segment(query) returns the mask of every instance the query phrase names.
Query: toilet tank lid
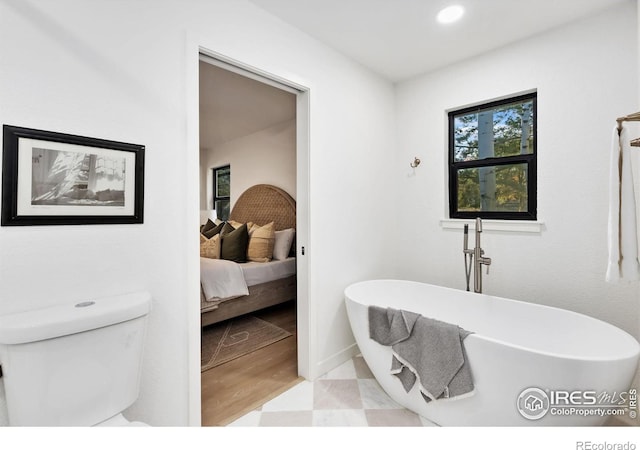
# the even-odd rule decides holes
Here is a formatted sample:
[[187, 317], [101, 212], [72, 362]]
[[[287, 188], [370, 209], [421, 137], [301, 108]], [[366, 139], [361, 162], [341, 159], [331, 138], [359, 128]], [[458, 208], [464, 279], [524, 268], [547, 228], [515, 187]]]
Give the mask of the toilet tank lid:
[[115, 296], [76, 302], [0, 316], [0, 344], [19, 344], [44, 340], [77, 333], [99, 328], [134, 319], [148, 314], [151, 308], [151, 295], [147, 292], [139, 292]]

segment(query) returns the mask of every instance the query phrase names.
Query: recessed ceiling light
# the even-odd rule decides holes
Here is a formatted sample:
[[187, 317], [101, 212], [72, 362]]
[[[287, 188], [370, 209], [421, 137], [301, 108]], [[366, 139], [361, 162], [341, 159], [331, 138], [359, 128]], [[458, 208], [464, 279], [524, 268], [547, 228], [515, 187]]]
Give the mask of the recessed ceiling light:
[[447, 7], [443, 9], [438, 13], [437, 18], [438, 22], [443, 24], [447, 24], [452, 23], [458, 20], [463, 16], [464, 12], [464, 8], [459, 5], [453, 5]]

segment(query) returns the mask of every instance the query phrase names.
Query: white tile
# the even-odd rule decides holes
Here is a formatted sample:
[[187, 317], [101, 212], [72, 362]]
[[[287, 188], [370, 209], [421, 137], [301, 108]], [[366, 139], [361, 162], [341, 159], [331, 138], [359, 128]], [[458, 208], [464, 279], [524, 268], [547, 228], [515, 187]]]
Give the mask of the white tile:
[[277, 411], [271, 412], [263, 411], [259, 426], [262, 427], [312, 427], [312, 411]]
[[375, 379], [361, 379], [357, 381], [364, 410], [365, 409], [401, 409], [404, 408], [387, 395]]
[[420, 419], [424, 427], [438, 427], [438, 425], [421, 416], [419, 416]]
[[341, 365], [318, 378], [322, 379], [357, 379], [354, 363], [351, 359]]
[[368, 426], [366, 417], [363, 410], [350, 410], [345, 409], [341, 410], [317, 410], [313, 411], [313, 426], [322, 427], [350, 426], [355, 427], [366, 427]]
[[365, 411], [369, 427], [422, 427], [423, 425], [418, 415], [413, 412], [406, 409], [371, 409]]
[[[401, 410], [405, 409], [389, 397], [375, 379], [356, 379], [355, 366], [351, 360], [319, 378], [325, 379], [315, 387], [319, 389], [325, 385], [338, 383], [340, 386], [350, 384], [357, 387], [358, 394], [362, 401], [363, 409], [335, 409], [313, 410], [314, 400], [314, 383], [306, 380], [298, 384], [262, 406], [261, 411], [257, 410], [251, 412], [231, 423], [228, 427], [259, 427], [263, 412], [275, 413], [282, 412], [292, 414], [299, 410], [301, 414], [311, 414], [313, 427], [369, 427], [365, 410], [376, 410], [369, 413], [381, 414], [383, 410]], [[439, 426], [425, 418], [418, 416], [419, 422], [424, 426]], [[341, 393], [341, 398], [347, 395], [350, 391]], [[396, 411], [388, 411], [389, 414], [396, 414]], [[352, 381], [332, 381], [334, 380], [354, 380]]]
[[260, 421], [261, 413], [260, 411], [252, 411], [247, 414], [239, 418], [226, 426], [230, 427], [257, 427]]
[[266, 403], [262, 407], [262, 411], [297, 411], [312, 410], [314, 398], [313, 392], [313, 383], [307, 380], [305, 380]]

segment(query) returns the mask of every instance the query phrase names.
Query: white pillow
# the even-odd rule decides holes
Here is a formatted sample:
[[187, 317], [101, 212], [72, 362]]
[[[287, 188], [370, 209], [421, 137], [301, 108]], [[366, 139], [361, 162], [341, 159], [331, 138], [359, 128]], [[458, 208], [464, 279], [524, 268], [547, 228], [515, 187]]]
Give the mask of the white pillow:
[[283, 260], [287, 258], [291, 249], [295, 233], [295, 229], [291, 228], [275, 232], [275, 242], [273, 252], [273, 260]]

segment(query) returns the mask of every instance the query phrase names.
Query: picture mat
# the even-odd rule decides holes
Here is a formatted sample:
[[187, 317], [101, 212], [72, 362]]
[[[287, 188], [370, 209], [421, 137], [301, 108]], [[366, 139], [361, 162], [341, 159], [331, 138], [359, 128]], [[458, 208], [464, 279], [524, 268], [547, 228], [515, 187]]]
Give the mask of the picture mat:
[[[113, 216], [126, 216], [134, 214], [135, 202], [135, 162], [136, 154], [132, 152], [43, 140], [20, 137], [18, 141], [18, 171], [21, 175], [18, 182], [17, 197], [17, 211], [19, 216], [46, 216], [55, 215], [78, 216], [101, 216], [107, 214]], [[33, 149], [39, 149], [90, 154], [112, 158], [120, 158], [125, 159], [124, 206], [67, 205], [32, 205], [32, 165]]]

